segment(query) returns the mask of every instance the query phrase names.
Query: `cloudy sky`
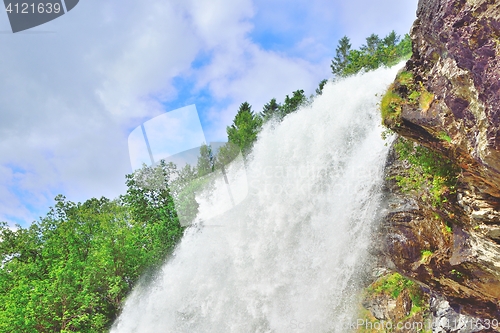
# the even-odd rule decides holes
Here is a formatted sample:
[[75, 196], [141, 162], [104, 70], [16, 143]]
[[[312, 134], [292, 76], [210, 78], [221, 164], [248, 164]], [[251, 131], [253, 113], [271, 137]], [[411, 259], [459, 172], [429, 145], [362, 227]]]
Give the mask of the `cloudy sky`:
[[399, 34], [407, 33], [415, 17], [417, 0], [212, 0], [152, 0], [148, 1], [114, 0], [82, 0], [72, 11], [55, 20], [24, 32], [12, 34], [6, 12], [0, 14], [0, 146], [0, 221], [26, 226], [46, 213], [59, 192], [74, 202], [102, 196], [113, 198], [125, 192], [125, 175], [131, 171], [127, 139], [132, 130], [143, 122], [167, 111], [193, 104], [197, 107], [206, 139], [210, 141], [225, 140], [225, 127], [230, 124], [240, 103], [248, 101], [257, 112], [274, 96], [280, 101], [294, 90], [304, 89], [307, 95], [313, 93], [319, 81], [330, 76], [329, 64], [334, 54], [338, 40], [344, 35], [349, 36], [354, 47], [359, 47], [367, 36], [374, 33], [384, 36], [393, 29]]

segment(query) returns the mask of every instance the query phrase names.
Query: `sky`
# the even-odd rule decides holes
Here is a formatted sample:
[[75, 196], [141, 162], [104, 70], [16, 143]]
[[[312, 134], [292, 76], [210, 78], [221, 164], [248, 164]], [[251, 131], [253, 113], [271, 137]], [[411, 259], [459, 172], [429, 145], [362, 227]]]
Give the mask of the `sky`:
[[206, 141], [227, 141], [226, 126], [230, 125], [241, 103], [248, 101], [257, 113], [273, 97], [280, 102], [294, 90], [303, 89], [307, 95], [312, 94], [321, 80], [331, 78], [330, 65], [339, 39], [347, 34], [354, 48], [361, 46], [368, 35], [375, 33], [385, 37], [392, 29], [401, 35], [408, 33], [415, 18], [417, 0], [297, 0], [292, 2], [281, 0], [151, 0], [147, 2], [127, 0], [81, 0], [75, 8], [59, 18], [29, 30], [12, 34], [6, 12], [0, 13], [0, 154], [0, 220], [12, 226], [18, 224], [24, 227], [46, 215], [57, 194], [63, 194], [68, 200], [82, 202], [93, 197], [115, 198], [126, 192], [125, 175], [132, 172], [128, 146], [128, 135], [144, 122], [172, 110], [194, 104], [197, 109]]

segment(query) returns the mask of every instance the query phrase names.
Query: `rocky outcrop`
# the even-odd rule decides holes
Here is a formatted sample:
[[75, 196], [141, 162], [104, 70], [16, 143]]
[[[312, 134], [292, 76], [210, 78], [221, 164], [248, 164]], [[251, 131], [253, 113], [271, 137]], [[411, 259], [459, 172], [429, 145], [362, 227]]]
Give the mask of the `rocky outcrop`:
[[407, 161], [398, 158], [396, 150], [392, 150], [386, 169], [387, 204], [385, 221], [383, 226], [386, 239], [386, 253], [390, 260], [391, 268], [416, 281], [433, 291], [446, 297], [448, 301], [462, 313], [478, 317], [492, 319], [499, 318], [500, 282], [500, 272], [498, 268], [500, 256], [500, 246], [489, 238], [477, 226], [472, 226], [470, 215], [459, 205], [456, 193], [447, 193], [447, 199], [439, 205], [434, 205], [420, 194], [428, 189], [422, 189], [418, 196], [411, 193], [403, 193], [395, 180], [396, 176], [405, 176], [408, 170]]
[[384, 123], [400, 135], [441, 154], [452, 161], [458, 168], [456, 184], [442, 193], [444, 199], [438, 203], [427, 201], [422, 193], [431, 189], [424, 187], [418, 191], [403, 192], [394, 179], [408, 176], [408, 163], [395, 151], [391, 154], [387, 169], [388, 208], [384, 226], [387, 237], [386, 253], [391, 260], [394, 269], [445, 297], [459, 312], [491, 320], [500, 319], [500, 21], [500, 2], [496, 0], [419, 0], [417, 18], [412, 28], [413, 55], [391, 88], [388, 97], [382, 103]]

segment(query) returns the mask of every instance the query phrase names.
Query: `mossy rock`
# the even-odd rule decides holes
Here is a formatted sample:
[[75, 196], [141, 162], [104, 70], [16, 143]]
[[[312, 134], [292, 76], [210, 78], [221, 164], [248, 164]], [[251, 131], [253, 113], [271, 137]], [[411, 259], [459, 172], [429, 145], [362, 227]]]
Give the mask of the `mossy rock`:
[[416, 82], [412, 73], [408, 71], [402, 71], [398, 73], [393, 84], [391, 84], [389, 88], [382, 98], [380, 105], [381, 114], [384, 125], [390, 128], [397, 127], [400, 123], [401, 113], [405, 105], [412, 108], [417, 108], [421, 110], [421, 112], [426, 112], [431, 106], [434, 100], [434, 94], [428, 91], [421, 82]]

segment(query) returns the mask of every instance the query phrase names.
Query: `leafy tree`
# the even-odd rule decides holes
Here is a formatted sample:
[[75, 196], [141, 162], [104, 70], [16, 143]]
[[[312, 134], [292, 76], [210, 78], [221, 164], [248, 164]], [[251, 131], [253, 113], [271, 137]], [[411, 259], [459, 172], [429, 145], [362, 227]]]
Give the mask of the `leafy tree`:
[[200, 154], [198, 158], [197, 167], [197, 172], [198, 176], [203, 176], [209, 173], [214, 171], [214, 164], [215, 162], [211, 146], [204, 144], [200, 147]]
[[412, 43], [409, 34], [405, 34], [404, 38], [396, 45], [396, 53], [402, 57], [407, 58], [411, 57], [412, 49]]
[[252, 111], [250, 104], [244, 101], [240, 106], [231, 126], [227, 126], [228, 141], [237, 145], [245, 156], [248, 153], [256, 139], [262, 124], [262, 119]]
[[149, 267], [159, 264], [164, 258], [163, 254], [172, 249], [173, 243], [167, 243], [179, 229], [175, 227], [165, 231], [158, 227], [158, 218], [149, 225], [133, 219], [128, 205], [119, 200], [92, 199], [76, 204], [66, 200], [63, 196], [57, 196], [55, 205], [46, 216], [29, 227], [12, 230], [4, 223], [0, 225], [0, 260], [0, 332], [104, 332], [108, 329], [120, 310], [125, 298], [139, 278]]
[[221, 169], [233, 161], [240, 154], [240, 150], [238, 146], [230, 142], [228, 142], [219, 148], [217, 154], [216, 158], [215, 167], [217, 169]]
[[183, 227], [181, 226], [175, 209], [173, 197], [169, 187], [174, 178], [179, 174], [175, 165], [172, 163], [166, 164], [163, 160], [155, 167], [144, 167], [132, 174], [126, 176], [127, 180], [127, 194], [121, 197], [123, 202], [130, 210], [132, 218], [142, 224], [145, 230], [143, 242], [144, 249], [149, 253], [151, 262], [160, 262], [172, 250], [183, 234]]

